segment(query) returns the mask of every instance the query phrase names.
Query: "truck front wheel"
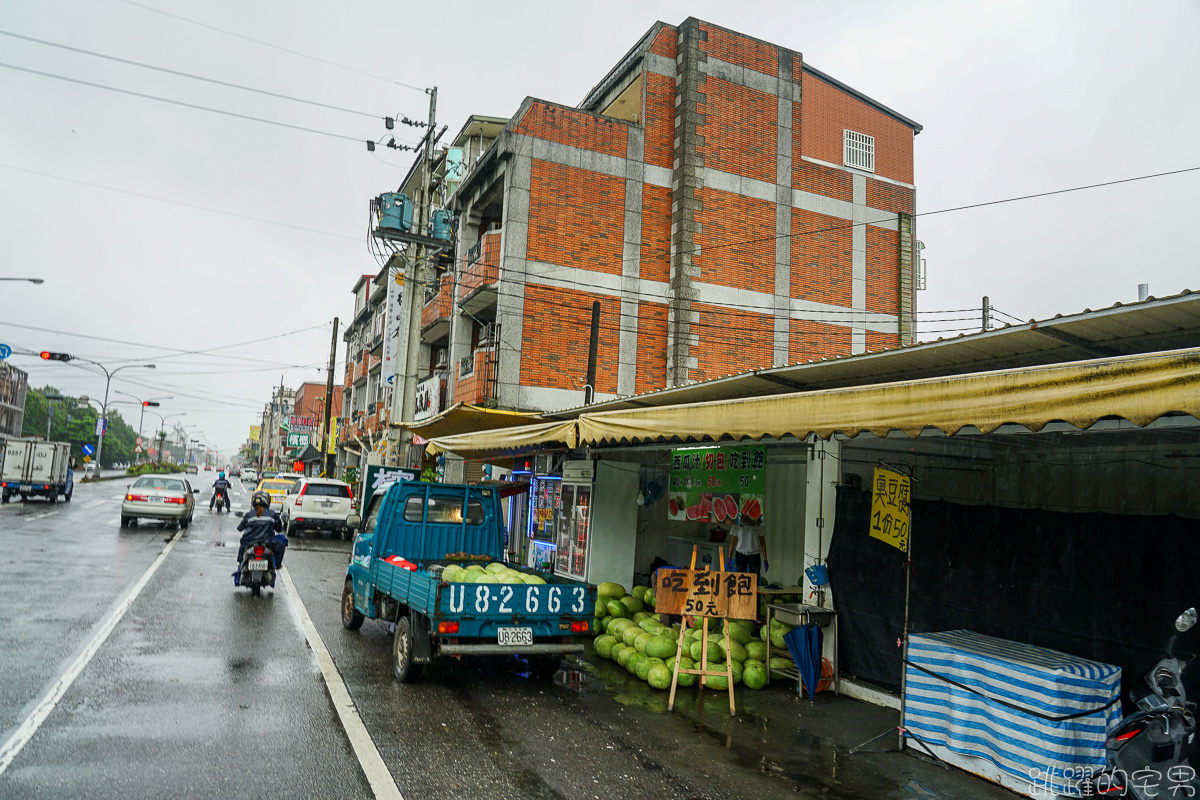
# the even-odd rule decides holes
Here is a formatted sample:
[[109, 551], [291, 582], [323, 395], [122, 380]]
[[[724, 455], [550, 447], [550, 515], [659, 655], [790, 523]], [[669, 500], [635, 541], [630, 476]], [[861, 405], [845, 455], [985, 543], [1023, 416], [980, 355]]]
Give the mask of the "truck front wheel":
[[402, 617], [395, 625], [393, 652], [393, 661], [394, 675], [399, 682], [411, 682], [420, 677], [421, 667], [412, 663], [413, 649], [413, 640], [410, 621], [407, 617]]
[[353, 596], [352, 581], [347, 579], [344, 585], [341, 608], [341, 621], [344, 628], [348, 630], [356, 630], [360, 629], [364, 621], [364, 615], [355, 609]]

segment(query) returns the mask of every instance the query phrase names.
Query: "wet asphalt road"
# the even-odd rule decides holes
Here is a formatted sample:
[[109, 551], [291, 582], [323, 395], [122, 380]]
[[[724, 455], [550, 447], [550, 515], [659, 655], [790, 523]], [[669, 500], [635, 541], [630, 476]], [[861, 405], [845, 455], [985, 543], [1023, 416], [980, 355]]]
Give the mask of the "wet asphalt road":
[[[231, 585], [237, 517], [207, 512], [207, 494], [199, 495], [195, 522], [185, 534], [150, 523], [123, 532], [117, 523], [123, 480], [77, 486], [73, 503], [0, 505], [0, 702], [0, 743], [6, 742], [103, 621], [174, 537], [176, 542], [105, 642], [0, 778], [0, 797], [357, 798], [374, 796], [341, 724], [283, 582], [257, 599]], [[823, 735], [814, 716], [811, 729], [798, 732], [795, 723], [806, 711], [785, 688], [739, 694], [739, 716], [730, 720], [724, 695], [710, 691], [701, 706], [693, 692], [680, 695], [677, 714], [665, 714], [666, 698], [609, 662], [574, 660], [549, 683], [532, 680], [514, 662], [479, 660], [428, 667], [421, 681], [400, 686], [391, 676], [391, 635], [384, 625], [368, 621], [359, 632], [343, 631], [337, 614], [349, 543], [294, 536], [285, 563], [303, 604], [340, 672], [372, 739], [404, 798], [596, 798], [850, 798], [1001, 797], [1006, 793], [902, 756], [862, 756], [848, 771], [839, 734], [851, 744], [887, 728], [878, 710], [849, 700]], [[235, 487], [234, 510], [248, 502], [247, 487]]]

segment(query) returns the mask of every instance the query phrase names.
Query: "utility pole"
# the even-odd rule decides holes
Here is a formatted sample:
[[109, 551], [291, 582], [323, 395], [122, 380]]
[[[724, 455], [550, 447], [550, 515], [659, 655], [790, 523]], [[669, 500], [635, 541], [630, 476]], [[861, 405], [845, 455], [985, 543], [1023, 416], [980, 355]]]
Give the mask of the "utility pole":
[[335, 457], [328, 455], [331, 420], [333, 413], [333, 393], [336, 346], [339, 320], [336, 316], [333, 321], [333, 332], [327, 374], [327, 380], [320, 455], [325, 464], [325, 477], [332, 477], [335, 467]]
[[991, 315], [991, 307], [988, 295], [982, 298], [982, 330], [986, 332], [990, 329]]
[[[418, 304], [417, 297], [424, 298], [424, 263], [428, 256], [428, 249], [421, 244], [417, 257], [409, 260], [403, 304], [408, 307], [408, 327], [405, 371], [403, 385], [395, 388], [403, 392], [401, 407], [401, 423], [407, 426], [412, 423], [415, 413], [415, 397], [418, 371], [421, 312], [422, 304]], [[419, 210], [418, 233], [423, 236], [430, 235], [432, 155], [436, 123], [437, 86], [426, 90], [430, 97], [428, 126], [424, 144], [421, 199]], [[408, 454], [412, 436], [411, 430], [405, 426], [400, 434], [396, 456], [399, 466], [408, 466]]]

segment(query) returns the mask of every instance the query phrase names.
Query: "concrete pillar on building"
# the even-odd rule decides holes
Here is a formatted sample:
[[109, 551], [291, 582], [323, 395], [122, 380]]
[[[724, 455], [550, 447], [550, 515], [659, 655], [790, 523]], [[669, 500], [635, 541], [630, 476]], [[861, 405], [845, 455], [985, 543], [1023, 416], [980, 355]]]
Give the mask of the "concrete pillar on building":
[[505, 176], [501, 248], [496, 320], [499, 330], [498, 352], [497, 401], [501, 407], [522, 408], [520, 384], [525, 302], [525, 283], [529, 222], [530, 193], [532, 182], [532, 138], [520, 137], [515, 143]]

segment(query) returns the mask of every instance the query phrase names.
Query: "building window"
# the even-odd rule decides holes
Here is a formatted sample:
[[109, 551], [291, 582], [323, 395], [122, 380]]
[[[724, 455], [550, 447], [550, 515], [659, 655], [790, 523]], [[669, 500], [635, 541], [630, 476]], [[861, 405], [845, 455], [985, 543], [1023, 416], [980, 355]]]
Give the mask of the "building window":
[[848, 130], [844, 130], [844, 165], [863, 170], [874, 172], [874, 137]]

